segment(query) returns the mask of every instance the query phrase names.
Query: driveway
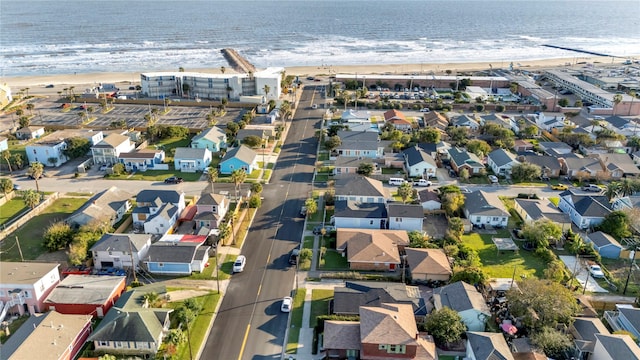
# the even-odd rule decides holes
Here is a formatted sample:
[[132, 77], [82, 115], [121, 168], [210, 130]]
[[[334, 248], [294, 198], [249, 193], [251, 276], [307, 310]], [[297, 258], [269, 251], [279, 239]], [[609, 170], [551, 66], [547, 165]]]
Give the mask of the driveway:
[[560, 258], [569, 270], [571, 272], [576, 271], [576, 278], [583, 288], [586, 280], [587, 282], [587, 277], [589, 277], [586, 290], [590, 292], [597, 293], [607, 293], [608, 291], [600, 286], [589, 274], [585, 264], [581, 263], [576, 265], [577, 258], [573, 256], [560, 256]]

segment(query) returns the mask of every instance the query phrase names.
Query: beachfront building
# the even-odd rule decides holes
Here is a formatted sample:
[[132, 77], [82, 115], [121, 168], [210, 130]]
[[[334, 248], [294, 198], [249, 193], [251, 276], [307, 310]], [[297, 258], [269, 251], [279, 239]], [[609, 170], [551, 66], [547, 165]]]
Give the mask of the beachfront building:
[[62, 165], [70, 159], [63, 152], [67, 147], [67, 140], [75, 137], [87, 139], [91, 145], [97, 144], [104, 139], [104, 135], [102, 131], [96, 131], [84, 129], [67, 129], [57, 131], [41, 138], [34, 142], [26, 146], [25, 150], [29, 163], [37, 162], [41, 163], [45, 166], [51, 166], [56, 167]]
[[[263, 96], [266, 100], [278, 98], [281, 93], [281, 79], [284, 69], [279, 67], [272, 67], [252, 74], [244, 73], [217, 74], [193, 72], [154, 72], [141, 74], [141, 91], [144, 96], [154, 98], [179, 97], [202, 99], [220, 100], [224, 98], [237, 101], [244, 96]], [[268, 93], [264, 92], [268, 89]]]
[[375, 84], [379, 82], [390, 84], [409, 84], [410, 88], [418, 87], [425, 88], [446, 89], [451, 90], [450, 84], [464, 79], [470, 79], [474, 86], [485, 88], [509, 88], [510, 82], [508, 78], [500, 76], [477, 76], [445, 75], [419, 74], [414, 75], [392, 74], [336, 74], [336, 81], [340, 82], [351, 81], [363, 82], [365, 86]]

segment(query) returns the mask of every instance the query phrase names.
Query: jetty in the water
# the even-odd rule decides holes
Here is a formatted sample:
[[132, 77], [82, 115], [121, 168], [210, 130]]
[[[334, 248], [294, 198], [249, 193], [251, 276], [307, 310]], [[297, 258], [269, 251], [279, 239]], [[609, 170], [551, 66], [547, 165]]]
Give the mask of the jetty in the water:
[[224, 57], [232, 68], [236, 71], [240, 73], [255, 73], [256, 70], [255, 66], [239, 54], [236, 50], [230, 48], [226, 48], [221, 50]]
[[616, 56], [608, 54], [593, 52], [591, 51], [572, 48], [548, 44], [543, 44], [542, 46], [558, 49], [564, 50], [581, 53], [598, 56], [607, 57], [614, 57]]

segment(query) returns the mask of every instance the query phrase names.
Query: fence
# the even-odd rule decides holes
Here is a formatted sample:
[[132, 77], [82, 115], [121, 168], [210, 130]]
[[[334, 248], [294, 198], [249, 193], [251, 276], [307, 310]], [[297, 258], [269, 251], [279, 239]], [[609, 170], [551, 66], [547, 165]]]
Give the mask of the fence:
[[0, 241], [4, 240], [8, 236], [34, 217], [38, 215], [44, 211], [49, 205], [59, 198], [59, 193], [56, 192], [50, 195], [37, 206], [36, 207], [14, 221], [4, 227], [0, 233]]

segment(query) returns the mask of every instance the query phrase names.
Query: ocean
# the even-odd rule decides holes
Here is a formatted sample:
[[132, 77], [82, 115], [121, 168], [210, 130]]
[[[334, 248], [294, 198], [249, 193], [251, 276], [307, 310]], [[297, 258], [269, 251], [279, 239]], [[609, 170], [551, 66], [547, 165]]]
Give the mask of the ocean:
[[337, 65], [470, 62], [489, 62], [502, 63], [551, 58], [580, 58], [588, 55], [541, 46], [547, 44], [580, 49], [622, 57], [640, 54], [640, 1], [600, 1], [446, 0], [397, 0], [379, 1], [349, 0], [193, 1], [114, 0], [106, 1], [84, 0], [1, 0], [0, 5], [0, 77], [12, 76], [100, 72], [132, 72], [229, 66], [220, 53], [221, 48], [235, 48], [258, 68], [273, 66], [319, 66]]

